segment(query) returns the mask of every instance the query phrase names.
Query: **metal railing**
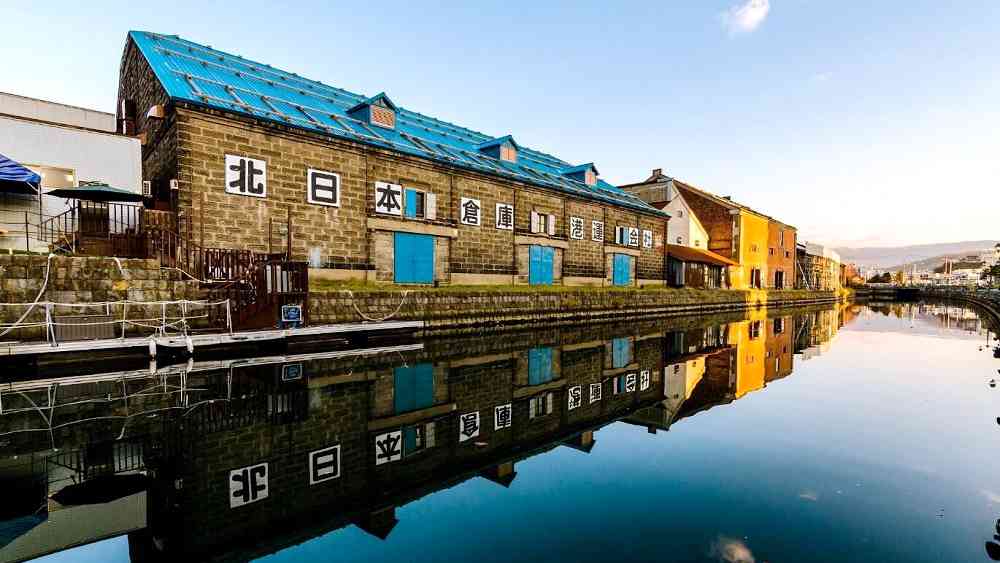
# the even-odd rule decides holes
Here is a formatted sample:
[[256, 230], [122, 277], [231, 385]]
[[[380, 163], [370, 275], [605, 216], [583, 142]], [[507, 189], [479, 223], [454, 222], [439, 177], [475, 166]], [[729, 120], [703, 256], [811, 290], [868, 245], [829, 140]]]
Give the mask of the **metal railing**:
[[[73, 335], [80, 340], [90, 340], [106, 338], [112, 333], [123, 340], [129, 333], [162, 337], [173, 335], [187, 335], [190, 331], [200, 328], [215, 328], [229, 332], [233, 331], [231, 303], [227, 300], [213, 301], [202, 300], [152, 301], [148, 302], [125, 300], [91, 303], [63, 303], [44, 301], [33, 303], [0, 303], [0, 308], [31, 309], [31, 314], [17, 323], [0, 323], [0, 332], [11, 332], [21, 329], [40, 328], [44, 331], [47, 343], [58, 347], [62, 336]], [[60, 315], [59, 311], [71, 313]]]

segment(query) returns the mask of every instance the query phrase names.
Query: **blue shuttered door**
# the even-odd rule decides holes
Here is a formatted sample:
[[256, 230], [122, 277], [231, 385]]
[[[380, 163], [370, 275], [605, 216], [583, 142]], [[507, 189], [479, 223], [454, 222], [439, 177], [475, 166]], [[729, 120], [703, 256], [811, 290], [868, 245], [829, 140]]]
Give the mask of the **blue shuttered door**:
[[627, 338], [617, 338], [612, 340], [612, 368], [621, 368], [627, 365], [631, 362], [631, 354], [632, 350], [630, 340]]
[[535, 245], [529, 246], [529, 284], [534, 285], [551, 285], [553, 281], [554, 248]]
[[430, 235], [424, 235], [396, 232], [394, 243], [394, 282], [399, 283], [434, 283], [434, 237]]
[[433, 365], [429, 362], [406, 367], [398, 367], [394, 369], [394, 409], [396, 414], [409, 412], [433, 406], [434, 400], [434, 388]]
[[529, 385], [537, 385], [550, 382], [553, 376], [552, 371], [552, 348], [534, 348], [529, 350], [529, 367], [528, 371], [529, 381]]
[[617, 286], [624, 286], [631, 285], [631, 274], [633, 257], [628, 255], [620, 254], [614, 254], [613, 265], [613, 284]]

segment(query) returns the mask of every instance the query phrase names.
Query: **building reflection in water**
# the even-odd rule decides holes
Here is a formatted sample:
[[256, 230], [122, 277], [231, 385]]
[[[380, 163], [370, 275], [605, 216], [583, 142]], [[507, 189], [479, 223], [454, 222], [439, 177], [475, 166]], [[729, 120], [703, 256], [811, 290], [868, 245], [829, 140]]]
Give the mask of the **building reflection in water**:
[[674, 422], [747, 396], [792, 373], [795, 361], [820, 355], [839, 329], [858, 313], [855, 307], [787, 312], [755, 311], [747, 319], [734, 316], [564, 328], [554, 330], [413, 343], [359, 353], [341, 352], [217, 362], [7, 384], [0, 389], [0, 484], [5, 492], [0, 514], [0, 561], [19, 560], [126, 533], [133, 561], [173, 560], [179, 557], [250, 559], [351, 524], [379, 538], [388, 538], [397, 522], [397, 507], [476, 477], [512, 487], [520, 461], [563, 446], [589, 453], [596, 445], [595, 431], [619, 420], [656, 432], [669, 429]]

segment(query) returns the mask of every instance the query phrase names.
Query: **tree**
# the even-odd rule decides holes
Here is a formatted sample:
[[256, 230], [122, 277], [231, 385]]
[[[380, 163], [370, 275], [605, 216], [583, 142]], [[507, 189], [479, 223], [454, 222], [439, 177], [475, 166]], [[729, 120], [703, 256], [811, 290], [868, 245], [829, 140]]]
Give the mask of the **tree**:
[[889, 272], [885, 272], [885, 273], [873, 275], [868, 281], [870, 283], [892, 283], [892, 276]]
[[1000, 280], [1000, 264], [999, 264], [986, 268], [982, 272], [981, 279], [985, 280], [989, 280], [990, 285], [996, 285]]

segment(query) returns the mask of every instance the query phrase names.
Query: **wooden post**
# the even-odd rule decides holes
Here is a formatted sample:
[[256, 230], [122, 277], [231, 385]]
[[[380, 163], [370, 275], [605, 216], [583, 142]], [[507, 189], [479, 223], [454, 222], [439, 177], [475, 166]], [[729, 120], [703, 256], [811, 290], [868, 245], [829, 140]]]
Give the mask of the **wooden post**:
[[273, 253], [272, 246], [272, 237], [273, 223], [273, 219], [269, 214], [268, 237], [268, 253], [269, 255]]
[[287, 240], [286, 256], [286, 260], [291, 260], [292, 252], [292, 221], [291, 208], [290, 205], [287, 209], [287, 226], [286, 224], [287, 233], [286, 242]]
[[204, 249], [204, 214], [205, 194], [202, 194], [202, 196], [199, 208], [200, 208], [200, 221], [199, 219], [200, 227], [200, 246]]

